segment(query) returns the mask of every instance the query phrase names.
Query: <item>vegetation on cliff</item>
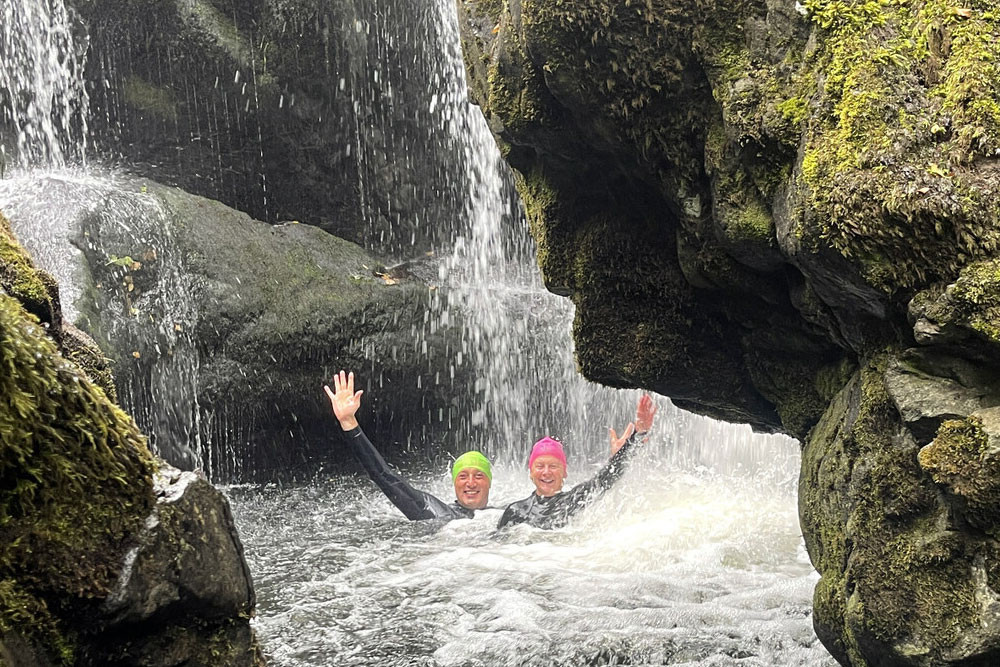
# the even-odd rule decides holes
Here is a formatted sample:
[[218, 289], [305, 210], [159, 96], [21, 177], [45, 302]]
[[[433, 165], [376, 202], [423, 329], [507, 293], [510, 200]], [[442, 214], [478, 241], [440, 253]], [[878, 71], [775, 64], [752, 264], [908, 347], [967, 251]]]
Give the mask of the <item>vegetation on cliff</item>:
[[809, 0], [804, 4], [819, 31], [819, 45], [803, 62], [818, 92], [810, 102], [813, 112], [805, 125], [801, 180], [811, 191], [807, 201], [820, 223], [821, 237], [857, 263], [870, 283], [888, 291], [925, 285], [930, 281], [950, 278], [970, 260], [995, 253], [1000, 237], [996, 224], [1000, 208], [991, 161], [1000, 153], [1000, 42], [1000, 13], [991, 0], [972, 0], [958, 4], [944, 0], [902, 0], [842, 2], [827, 0]]
[[[153, 505], [151, 474], [154, 461], [136, 427], [76, 365], [66, 359], [35, 316], [27, 312], [18, 300], [7, 294], [7, 282], [0, 293], [0, 548], [0, 643], [15, 637], [47, 652], [56, 663], [71, 664], [75, 658], [75, 635], [67, 630], [66, 619], [84, 617], [108, 594], [117, 577], [128, 541], [135, 536]], [[33, 268], [7, 231], [3, 237], [4, 255], [0, 262], [0, 273], [14, 285], [29, 287], [13, 293], [26, 294], [37, 302], [47, 295]]]
[[912, 429], [886, 388], [886, 370], [912, 346], [922, 345], [942, 387], [961, 381], [961, 364], [976, 364], [982, 386], [963, 386], [984, 409], [995, 409], [1000, 389], [995, 347], [1000, 338], [1000, 283], [997, 278], [1000, 208], [997, 165], [1000, 148], [1000, 13], [992, 0], [699, 0], [556, 1], [508, 0], [493, 20], [495, 36], [465, 37], [487, 74], [481, 104], [511, 164], [524, 175], [519, 182], [547, 284], [577, 303], [576, 348], [581, 370], [594, 380], [659, 390], [697, 411], [729, 419], [745, 409], [756, 428], [779, 427], [804, 440], [800, 509], [809, 554], [822, 576], [816, 590], [814, 623], [822, 640], [843, 664], [994, 664], [1000, 648], [982, 602], [998, 595], [994, 538], [995, 454], [986, 445], [998, 426], [935, 404], [927, 423]]
[[[810, 556], [821, 576], [814, 593], [814, 626], [830, 652], [844, 665], [900, 664], [901, 656], [911, 650], [925, 652], [921, 664], [991, 664], [999, 651], [981, 625], [979, 601], [996, 582], [982, 567], [1000, 557], [995, 541], [983, 529], [996, 525], [997, 462], [986, 446], [986, 438], [977, 419], [945, 421], [932, 445], [921, 448], [901, 425], [895, 406], [887, 395], [883, 378], [889, 355], [882, 355], [861, 370], [833, 401], [803, 450], [803, 471], [799, 486], [800, 515]], [[944, 485], [955, 500], [942, 503], [934, 484]], [[970, 520], [977, 530], [964, 529]]]

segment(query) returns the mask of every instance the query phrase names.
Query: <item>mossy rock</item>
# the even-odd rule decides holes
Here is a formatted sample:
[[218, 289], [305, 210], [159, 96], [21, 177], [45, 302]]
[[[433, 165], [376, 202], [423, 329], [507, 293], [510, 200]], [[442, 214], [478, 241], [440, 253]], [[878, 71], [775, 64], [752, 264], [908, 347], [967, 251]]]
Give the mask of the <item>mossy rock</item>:
[[73, 639], [66, 634], [72, 618], [74, 627], [109, 591], [117, 577], [127, 543], [140, 529], [153, 504], [151, 476], [153, 460], [142, 437], [128, 416], [115, 406], [79, 369], [61, 355], [36, 318], [11, 297], [0, 295], [0, 393], [7, 408], [0, 415], [0, 546], [0, 578], [6, 606], [0, 613], [4, 633], [13, 632], [50, 652], [50, 658], [69, 665]]
[[955, 511], [973, 526], [997, 537], [1000, 524], [1000, 454], [991, 447], [989, 436], [983, 427], [983, 420], [974, 414], [963, 420], [949, 420], [942, 423], [934, 440], [920, 451], [918, 460], [922, 468], [929, 472], [935, 483], [941, 486], [956, 504]]
[[61, 316], [58, 304], [58, 289], [55, 281], [51, 276], [37, 268], [19, 243], [14, 235], [8, 220], [0, 213], [0, 289], [20, 301], [23, 307], [45, 324], [58, 330], [61, 324]]
[[901, 424], [883, 380], [892, 356], [881, 356], [864, 365], [833, 401], [804, 448], [799, 490], [800, 514], [810, 556], [821, 577], [814, 594], [814, 623], [818, 635], [836, 658], [844, 665], [988, 665], [1000, 655], [1000, 631], [977, 600], [995, 596], [983, 565], [1000, 557], [998, 543], [985, 532], [965, 528], [970, 515], [957, 514], [955, 506], [938, 492], [937, 484], [964, 491], [977, 489], [979, 501], [993, 496], [995, 483], [985, 483], [992, 463], [982, 457], [984, 439], [973, 422], [954, 422], [943, 428], [934, 446], [918, 451], [918, 444]]
[[991, 0], [972, 0], [960, 8], [943, 0], [893, 3], [813, 1], [804, 3], [819, 34], [819, 46], [803, 63], [820, 84], [805, 134], [801, 176], [810, 191], [807, 204], [816, 210], [823, 237], [858, 265], [870, 283], [888, 291], [918, 287], [954, 273], [970, 260], [995, 254], [999, 239], [995, 223], [1000, 206], [990, 163], [1000, 146], [1000, 96], [994, 83], [1000, 75], [1000, 46], [993, 37], [1000, 25], [1000, 16]]

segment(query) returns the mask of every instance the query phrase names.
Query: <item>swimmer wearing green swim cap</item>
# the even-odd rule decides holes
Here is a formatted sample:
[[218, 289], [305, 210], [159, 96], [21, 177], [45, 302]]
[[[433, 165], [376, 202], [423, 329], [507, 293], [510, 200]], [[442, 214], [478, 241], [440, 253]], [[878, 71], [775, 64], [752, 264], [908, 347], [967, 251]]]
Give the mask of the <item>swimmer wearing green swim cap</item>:
[[333, 377], [334, 390], [328, 386], [324, 388], [350, 447], [370, 477], [396, 507], [410, 520], [473, 518], [475, 510], [487, 508], [492, 477], [492, 471], [489, 460], [478, 451], [467, 452], [455, 460], [451, 471], [456, 497], [456, 502], [447, 503], [429, 493], [414, 488], [389, 467], [361, 429], [355, 416], [364, 390], [354, 390], [354, 374], [341, 371]]

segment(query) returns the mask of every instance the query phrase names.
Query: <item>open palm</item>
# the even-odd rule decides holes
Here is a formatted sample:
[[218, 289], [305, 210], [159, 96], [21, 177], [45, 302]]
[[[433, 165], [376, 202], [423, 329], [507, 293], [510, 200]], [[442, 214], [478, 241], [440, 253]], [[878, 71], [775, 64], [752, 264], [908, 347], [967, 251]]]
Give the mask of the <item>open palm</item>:
[[327, 385], [323, 387], [330, 401], [334, 414], [346, 431], [357, 425], [355, 415], [361, 404], [360, 400], [363, 390], [354, 391], [354, 372], [348, 373], [342, 370], [333, 377], [334, 390]]

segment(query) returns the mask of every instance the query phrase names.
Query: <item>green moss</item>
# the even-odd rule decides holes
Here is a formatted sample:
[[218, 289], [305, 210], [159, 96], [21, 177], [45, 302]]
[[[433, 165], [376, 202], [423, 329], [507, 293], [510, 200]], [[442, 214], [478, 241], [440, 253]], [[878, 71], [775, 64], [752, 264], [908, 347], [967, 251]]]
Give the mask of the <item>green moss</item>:
[[808, 117], [809, 113], [809, 109], [807, 101], [800, 97], [794, 96], [778, 103], [776, 107], [781, 116], [791, 124], [797, 127], [801, 126]]
[[23, 303], [26, 308], [38, 317], [50, 323], [55, 309], [52, 296], [55, 292], [55, 285], [51, 277], [35, 268], [31, 260], [14, 237], [9, 221], [0, 214], [0, 288]]
[[949, 299], [951, 304], [968, 327], [979, 333], [994, 343], [1000, 343], [1000, 260], [990, 260], [971, 264], [963, 269], [953, 286], [949, 291]]
[[841, 382], [832, 393], [827, 393], [830, 388], [823, 385], [831, 375], [836, 375], [845, 363], [839, 361], [833, 363], [813, 355], [805, 356], [794, 355], [784, 351], [763, 356], [759, 355], [746, 362], [756, 389], [775, 406], [785, 431], [796, 438], [805, 439], [813, 426], [818, 422], [836, 391], [840, 389], [850, 376], [837, 376]]
[[515, 184], [525, 208], [525, 212], [529, 227], [536, 243], [536, 252], [537, 260], [546, 284], [551, 290], [565, 294], [572, 282], [568, 275], [572, 271], [569, 253], [570, 249], [565, 241], [566, 235], [563, 228], [559, 197], [556, 188], [545, 175], [541, 168], [535, 167], [526, 174], [515, 174]]
[[[497, 110], [506, 127], [504, 136], [514, 144], [532, 145], [541, 126], [562, 130], [562, 112], [576, 119], [600, 119], [597, 126], [584, 129], [600, 142], [622, 148], [662, 182], [678, 182], [677, 171], [698, 174], [704, 123], [701, 104], [679, 103], [675, 96], [691, 79], [695, 65], [684, 45], [694, 22], [690, 13], [676, 11], [675, 3], [662, 0], [631, 5], [590, 0], [571, 3], [555, 3], [542, 0], [526, 0], [521, 7], [522, 32], [505, 31], [500, 34], [510, 54], [495, 64], [491, 74], [490, 110]], [[706, 100], [712, 99], [706, 85], [697, 91]], [[643, 34], [650, 39], [634, 38]]]
[[62, 340], [62, 352], [67, 360], [78, 366], [95, 385], [103, 390], [108, 399], [113, 402], [117, 402], [117, 392], [109, 359], [105, 357], [95, 343], [79, 331], [72, 334], [64, 333]]
[[759, 200], [753, 200], [742, 207], [733, 218], [734, 224], [727, 228], [731, 238], [736, 242], [745, 241], [770, 241], [774, 236], [774, 226], [771, 214]]
[[55, 663], [66, 665], [72, 664], [75, 652], [75, 646], [72, 640], [64, 634], [57, 619], [53, 617], [44, 601], [24, 590], [13, 580], [0, 580], [0, 638], [9, 633], [16, 633], [33, 648], [43, 650]]
[[[75, 366], [63, 359], [36, 320], [9, 297], [0, 295], [0, 393], [6, 407], [0, 414], [0, 538], [0, 580], [16, 583], [18, 589], [44, 603], [55, 619], [81, 614], [83, 607], [106, 596], [118, 573], [126, 543], [141, 527], [153, 504], [151, 473], [153, 462], [144, 440], [128, 416], [112, 404]], [[15, 609], [0, 610], [6, 619], [19, 619]], [[31, 627], [13, 627], [20, 635], [31, 636]]]
[[495, 117], [504, 125], [504, 137], [520, 137], [535, 125], [544, 126], [551, 123], [549, 116], [550, 103], [542, 73], [532, 63], [524, 48], [521, 36], [509, 31], [503, 34], [508, 41], [504, 57], [486, 64], [486, 82], [487, 92], [483, 107], [487, 117]]
[[800, 522], [810, 559], [821, 577], [814, 593], [814, 625], [825, 646], [845, 665], [847, 658], [846, 637], [844, 617], [847, 597], [845, 572], [849, 551], [845, 526], [847, 508], [842, 505], [847, 480], [858, 456], [857, 449], [847, 432], [851, 425], [847, 419], [859, 391], [860, 379], [856, 375], [834, 398], [803, 446], [798, 498]]
[[1000, 524], [1000, 458], [990, 449], [988, 436], [984, 430], [981, 419], [974, 415], [962, 420], [948, 420], [942, 423], [934, 440], [920, 451], [918, 459], [921, 467], [928, 471], [934, 481], [961, 501], [957, 509], [971, 525], [995, 535]]
[[873, 544], [859, 553], [852, 569], [859, 576], [853, 577], [856, 595], [860, 605], [847, 619], [849, 625], [855, 625], [854, 632], [870, 636], [888, 645], [898, 642], [928, 645], [936, 656], [948, 650], [963, 636], [977, 625], [978, 606], [974, 592], [974, 583], [970, 575], [972, 564], [960, 537], [943, 534], [928, 540], [926, 530], [919, 526], [889, 539], [883, 544]]
[[212, 622], [193, 619], [182, 620], [175, 624], [160, 628], [154, 633], [131, 634], [124, 633], [111, 639], [108, 644], [102, 647], [109, 660], [116, 664], [160, 664], [262, 666], [266, 664], [246, 617]]
[[1000, 73], [1000, 44], [993, 37], [1000, 25], [991, 0], [969, 1], [960, 13], [947, 0], [902, 0], [891, 2], [813, 0], [807, 3], [811, 18], [822, 30], [821, 46], [804, 67], [824, 75], [819, 106], [808, 127], [801, 175], [810, 192], [809, 204], [821, 220], [823, 237], [860, 266], [869, 282], [888, 291], [922, 285], [955, 272], [970, 259], [996, 251], [1000, 237], [993, 223], [1000, 209], [992, 194], [996, 186], [975, 166], [978, 160], [991, 159], [1000, 147], [1000, 93], [994, 83]]

